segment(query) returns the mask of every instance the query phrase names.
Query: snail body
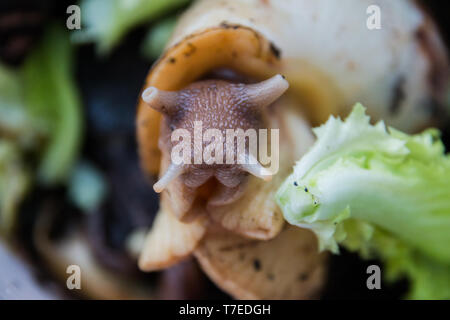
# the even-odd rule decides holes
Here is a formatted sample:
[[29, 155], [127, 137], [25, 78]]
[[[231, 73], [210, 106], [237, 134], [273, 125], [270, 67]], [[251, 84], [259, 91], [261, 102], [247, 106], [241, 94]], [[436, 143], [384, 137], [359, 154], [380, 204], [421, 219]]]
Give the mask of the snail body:
[[[240, 0], [229, 2], [214, 0], [202, 0], [197, 2], [181, 17], [165, 52], [150, 70], [138, 108], [137, 119], [137, 133], [142, 166], [148, 174], [161, 176], [154, 189], [161, 193], [161, 209], [148, 236], [139, 263], [142, 270], [152, 271], [172, 265], [194, 254], [207, 274], [225, 291], [238, 298], [310, 298], [316, 296], [325, 279], [326, 255], [317, 253], [316, 239], [307, 231], [284, 226], [283, 218], [274, 200], [275, 192], [292, 167], [313, 141], [309, 126], [322, 123], [331, 114], [346, 114], [354, 103], [360, 102], [368, 107], [368, 113], [375, 119], [384, 118], [388, 124], [409, 132], [437, 123], [443, 114], [448, 87], [448, 63], [444, 47], [430, 18], [411, 1], [376, 1], [384, 10], [381, 30], [369, 30], [366, 26], [366, 9], [373, 1], [350, 0], [343, 2], [328, 0], [284, 0], [280, 1]], [[172, 129], [183, 129], [192, 134], [196, 120], [202, 121], [205, 129], [244, 129], [275, 128], [280, 130], [280, 169], [269, 182], [258, 178], [269, 176], [262, 166], [211, 164], [174, 164], [171, 154], [176, 146], [171, 139]], [[239, 80], [229, 81], [226, 76], [212, 76], [224, 69], [236, 74]], [[267, 274], [280, 278], [278, 286], [264, 278]], [[308, 274], [307, 281], [297, 281], [299, 269]], [[235, 159], [242, 155], [233, 148], [231, 153]], [[268, 83], [272, 84], [263, 90], [254, 89]], [[287, 270], [279, 266], [287, 261], [290, 266]], [[257, 248], [251, 244], [259, 240]]]

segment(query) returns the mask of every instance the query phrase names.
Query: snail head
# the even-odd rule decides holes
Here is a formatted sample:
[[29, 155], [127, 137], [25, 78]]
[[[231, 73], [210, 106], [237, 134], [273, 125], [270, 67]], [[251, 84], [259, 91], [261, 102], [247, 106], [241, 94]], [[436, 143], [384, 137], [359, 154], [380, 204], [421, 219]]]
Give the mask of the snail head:
[[[198, 187], [214, 176], [221, 184], [229, 188], [235, 188], [250, 174], [266, 180], [270, 180], [271, 172], [259, 164], [255, 155], [247, 151], [243, 152], [235, 144], [229, 145], [217, 137], [226, 137], [230, 130], [245, 132], [249, 129], [259, 130], [263, 125], [262, 120], [262, 111], [282, 95], [287, 89], [289, 85], [282, 75], [276, 75], [267, 80], [253, 84], [234, 83], [222, 80], [207, 80], [194, 82], [180, 91], [165, 91], [152, 87], [147, 88], [142, 95], [143, 100], [152, 108], [162, 113], [164, 117], [159, 145], [171, 153], [178, 143], [172, 141], [174, 131], [181, 129], [191, 137], [188, 142], [190, 149], [188, 163], [171, 163], [165, 173], [154, 186], [155, 192], [160, 192], [165, 189], [170, 182], [180, 177], [187, 186], [194, 188]], [[216, 160], [213, 164], [203, 157], [203, 161], [198, 161], [197, 155], [212, 149]], [[197, 142], [195, 137], [200, 129], [200, 136], [204, 137], [205, 132], [214, 132], [213, 137]], [[222, 154], [218, 155], [218, 150], [223, 150]], [[232, 164], [225, 159], [233, 159]], [[225, 147], [218, 149], [219, 144]]]

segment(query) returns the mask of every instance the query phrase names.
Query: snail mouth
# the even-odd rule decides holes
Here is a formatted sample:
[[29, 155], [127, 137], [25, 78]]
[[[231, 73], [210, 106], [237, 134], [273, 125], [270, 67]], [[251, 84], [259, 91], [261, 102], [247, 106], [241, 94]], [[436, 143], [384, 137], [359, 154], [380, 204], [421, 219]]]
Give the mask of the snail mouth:
[[187, 223], [191, 222], [196, 219], [199, 215], [206, 214], [213, 211], [217, 207], [226, 205], [232, 203], [240, 198], [244, 193], [247, 179], [243, 179], [243, 181], [234, 187], [230, 187], [223, 184], [215, 177], [211, 177], [204, 183], [196, 188], [194, 193], [192, 195], [192, 203], [189, 209], [184, 215], [180, 217], [180, 221]]

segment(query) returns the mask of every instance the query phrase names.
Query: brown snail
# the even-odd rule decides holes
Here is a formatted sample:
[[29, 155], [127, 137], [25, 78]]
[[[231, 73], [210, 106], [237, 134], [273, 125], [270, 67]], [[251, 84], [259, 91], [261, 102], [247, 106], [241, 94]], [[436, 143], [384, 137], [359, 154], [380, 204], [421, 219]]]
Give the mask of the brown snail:
[[[255, 0], [226, 2], [217, 0], [198, 1], [181, 18], [164, 54], [152, 68], [147, 78], [137, 114], [137, 132], [142, 165], [147, 173], [161, 176], [155, 187], [156, 191], [162, 191], [160, 211], [145, 243], [139, 262], [141, 269], [150, 271], [168, 267], [193, 254], [207, 274], [224, 290], [237, 298], [312, 298], [317, 296], [325, 280], [326, 256], [317, 252], [316, 240], [308, 231], [284, 226], [283, 218], [275, 203], [274, 194], [293, 164], [313, 141], [309, 131], [310, 126], [321, 123], [331, 114], [344, 114], [356, 101], [365, 104], [373, 118], [384, 118], [389, 124], [405, 131], [415, 131], [437, 122], [443, 115], [448, 86], [448, 63], [444, 47], [430, 18], [411, 1], [378, 1], [388, 20], [380, 30], [370, 30], [365, 27], [366, 9], [372, 2], [351, 0], [344, 4], [333, 1]], [[264, 177], [264, 167], [205, 165], [191, 166], [173, 164], [171, 158], [171, 127], [193, 131], [193, 120], [202, 120], [207, 128], [216, 126], [221, 131], [239, 126], [246, 128], [274, 128], [280, 130], [279, 172], [266, 182], [254, 175]], [[272, 85], [256, 94], [258, 86], [268, 83]], [[276, 74], [283, 74], [289, 84], [289, 91], [283, 79]], [[240, 154], [233, 148], [234, 158]]]

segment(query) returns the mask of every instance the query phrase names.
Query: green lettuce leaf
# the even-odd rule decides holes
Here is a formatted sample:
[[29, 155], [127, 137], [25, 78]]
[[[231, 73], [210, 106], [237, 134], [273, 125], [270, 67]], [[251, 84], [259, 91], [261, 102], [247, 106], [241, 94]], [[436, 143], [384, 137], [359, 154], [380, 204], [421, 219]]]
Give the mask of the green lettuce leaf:
[[332, 117], [321, 127], [314, 129], [317, 141], [303, 158], [297, 162], [292, 173], [278, 190], [276, 199], [288, 223], [312, 230], [317, 235], [321, 251], [326, 249], [338, 254], [340, 244], [352, 251], [358, 251], [363, 258], [379, 257], [386, 263], [388, 279], [393, 280], [406, 275], [411, 281], [410, 298], [450, 298], [450, 158], [444, 154], [444, 148], [437, 130], [431, 129], [416, 135], [407, 135], [391, 128], [387, 129], [382, 121], [372, 126], [363, 106], [357, 105], [345, 121]]
[[151, 59], [151, 60], [155, 60], [160, 56], [164, 49], [175, 27], [178, 17], [176, 16], [172, 16], [159, 22], [152, 27], [149, 31], [143, 43], [142, 48], [143, 55]]
[[169, 11], [187, 4], [191, 0], [89, 0], [85, 0], [80, 3], [83, 27], [74, 33], [73, 40], [80, 43], [87, 42], [96, 42], [98, 46], [98, 51], [102, 54], [109, 52], [113, 47], [117, 45], [124, 35], [133, 28], [143, 23], [147, 23]]
[[40, 144], [45, 134], [45, 128], [40, 126], [38, 121], [32, 117], [25, 106], [22, 87], [23, 82], [19, 72], [9, 68], [0, 64], [0, 140], [7, 139], [13, 141], [23, 149], [27, 150], [36, 149]]
[[78, 154], [82, 131], [81, 105], [72, 73], [72, 52], [67, 31], [57, 26], [51, 26], [45, 33], [42, 41], [31, 53], [22, 67], [16, 70], [0, 65], [0, 233], [8, 235], [13, 231], [19, 206], [36, 177], [39, 183], [50, 185], [67, 182]]
[[31, 54], [27, 59], [23, 68], [23, 92], [27, 113], [47, 131], [46, 143], [42, 151], [39, 162], [38, 175], [39, 182], [45, 185], [50, 185], [65, 182], [77, 157], [81, 140], [83, 126], [81, 100], [73, 76], [73, 55], [68, 33], [58, 26], [52, 26], [47, 30], [41, 43]]
[[23, 160], [24, 160], [20, 150], [16, 145], [7, 141], [0, 140], [0, 234], [4, 234], [8, 235], [13, 229], [15, 225], [17, 209], [27, 192], [30, 184], [30, 173]]

